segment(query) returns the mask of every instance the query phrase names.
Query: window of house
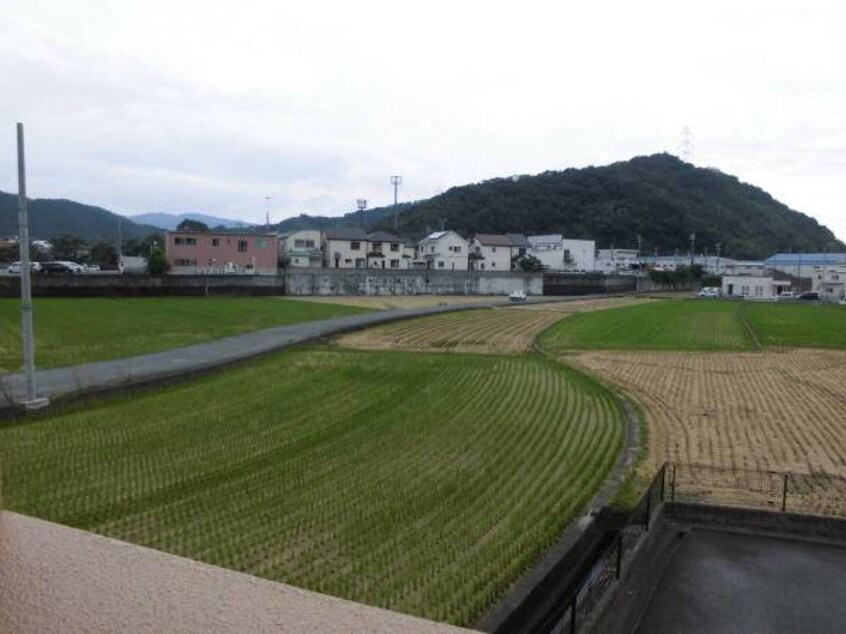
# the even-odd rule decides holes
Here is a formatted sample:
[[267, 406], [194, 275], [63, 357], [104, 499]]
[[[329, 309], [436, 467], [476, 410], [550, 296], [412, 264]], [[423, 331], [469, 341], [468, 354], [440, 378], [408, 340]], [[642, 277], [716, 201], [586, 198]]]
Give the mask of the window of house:
[[256, 247], [259, 248], [266, 248], [267, 246], [267, 240], [265, 239], [257, 239], [256, 242]]
[[360, 250], [360, 242], [358, 241], [351, 241], [350, 245], [350, 249], [353, 250]]
[[239, 239], [238, 241], [237, 248], [238, 252], [247, 252], [248, 248], [248, 240], [244, 239]]
[[496, 247], [494, 247], [496, 246], [492, 247], [492, 252], [495, 253], [496, 251]]
[[390, 246], [390, 250], [393, 252], [398, 252], [399, 250], [399, 243], [391, 243]]
[[196, 266], [198, 260], [194, 259], [175, 259], [175, 266], [182, 266], [186, 267], [191, 266]]
[[444, 263], [443, 261], [439, 261], [438, 264], [438, 268], [444, 268]]
[[174, 241], [175, 245], [188, 246], [195, 246], [197, 243], [197, 239], [194, 237], [175, 237]]
[[390, 268], [399, 268], [399, 260], [397, 259], [394, 259], [390, 260]]
[[220, 242], [219, 238], [212, 238], [212, 246], [214, 247], [218, 247], [220, 243]]
[[295, 239], [294, 244], [295, 248], [305, 248], [306, 244], [306, 241], [302, 239]]
[[381, 252], [382, 250], [382, 242], [373, 242], [373, 244], [372, 251], [377, 252]]
[[495, 262], [491, 262], [491, 268], [495, 268], [496, 267], [496, 263]]

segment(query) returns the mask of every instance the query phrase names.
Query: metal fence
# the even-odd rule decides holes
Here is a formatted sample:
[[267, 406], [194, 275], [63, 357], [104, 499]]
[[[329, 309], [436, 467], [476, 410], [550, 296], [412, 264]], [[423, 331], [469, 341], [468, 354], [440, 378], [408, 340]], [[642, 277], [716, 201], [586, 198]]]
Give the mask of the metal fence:
[[552, 611], [537, 630], [554, 634], [574, 634], [579, 631], [605, 592], [614, 581], [619, 579], [640, 539], [653, 522], [656, 513], [664, 502], [683, 502], [710, 505], [728, 506], [812, 515], [846, 517], [846, 478], [822, 474], [800, 474], [785, 472], [761, 471], [675, 463], [665, 463], [656, 474], [637, 505], [589, 560], [591, 564], [578, 583], [562, 596], [557, 609]]
[[825, 474], [808, 474], [729, 468], [689, 464], [669, 463], [663, 467], [666, 473], [666, 496], [668, 501], [739, 507], [822, 516], [846, 517], [846, 478]]

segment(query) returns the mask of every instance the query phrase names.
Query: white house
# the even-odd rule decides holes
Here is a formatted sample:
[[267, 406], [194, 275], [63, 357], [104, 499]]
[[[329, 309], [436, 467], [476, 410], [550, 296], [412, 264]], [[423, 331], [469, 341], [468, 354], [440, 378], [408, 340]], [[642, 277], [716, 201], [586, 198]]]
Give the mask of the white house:
[[437, 270], [467, 270], [468, 266], [469, 246], [468, 242], [453, 230], [433, 232], [419, 242], [417, 252], [417, 263], [422, 263], [422, 267]]
[[367, 263], [367, 268], [390, 269], [406, 269], [410, 267], [410, 259], [406, 258], [404, 247], [405, 239], [391, 233], [379, 231], [368, 234]]
[[595, 241], [587, 240], [566, 239], [560, 234], [546, 234], [548, 235], [529, 236], [528, 241], [532, 247], [529, 254], [539, 259], [546, 269], [560, 271], [594, 271], [596, 267], [596, 258]]
[[366, 232], [360, 228], [328, 228], [323, 233], [323, 255], [325, 266], [331, 268], [351, 269], [356, 268], [367, 268], [368, 239]]
[[511, 271], [512, 241], [508, 236], [495, 234], [476, 234], [470, 244], [469, 264], [470, 270], [487, 271]]
[[506, 233], [505, 235], [511, 240], [511, 268], [514, 270], [519, 268], [519, 258], [529, 255], [532, 246], [524, 234]]
[[323, 266], [322, 238], [320, 230], [300, 230], [279, 235], [280, 260], [287, 258], [289, 262], [288, 266], [296, 268], [318, 268]]
[[838, 301], [846, 295], [846, 266], [819, 266], [814, 272], [812, 280], [812, 291], [819, 293], [820, 298], [831, 301]]
[[722, 280], [722, 287], [721, 292], [724, 297], [741, 297], [745, 299], [762, 300], [774, 300], [777, 296], [790, 289], [792, 282], [788, 279], [776, 279], [772, 274], [768, 275], [723, 275]]

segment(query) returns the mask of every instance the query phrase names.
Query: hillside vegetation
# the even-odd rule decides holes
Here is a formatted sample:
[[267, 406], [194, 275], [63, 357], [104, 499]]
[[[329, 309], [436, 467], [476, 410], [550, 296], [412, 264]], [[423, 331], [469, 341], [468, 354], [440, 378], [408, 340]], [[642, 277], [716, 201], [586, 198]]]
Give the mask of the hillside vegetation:
[[[62, 199], [30, 199], [28, 205], [31, 238], [48, 240], [61, 235], [69, 235], [88, 240], [103, 239], [114, 242], [118, 232], [118, 222], [121, 222], [121, 233], [124, 238], [142, 238], [150, 234], [160, 232], [156, 227], [136, 223], [102, 208]], [[19, 232], [18, 212], [19, 208], [17, 195], [0, 192], [0, 236], [16, 236]]]
[[407, 206], [400, 217], [400, 230], [410, 235], [420, 235], [431, 229], [447, 226], [467, 236], [476, 232], [487, 233], [520, 232], [528, 234], [563, 233], [569, 237], [595, 239], [599, 248], [635, 246], [638, 233], [642, 236], [644, 251], [651, 252], [656, 248], [663, 252], [688, 249], [690, 233], [696, 233], [698, 244], [712, 249], [721, 242], [723, 255], [741, 258], [763, 258], [775, 252], [788, 250], [817, 252], [846, 249], [829, 230], [807, 215], [791, 210], [762, 190], [716, 170], [695, 167], [667, 154], [658, 154], [604, 166], [546, 172], [540, 175], [493, 179], [482, 183], [453, 188], [441, 195]]

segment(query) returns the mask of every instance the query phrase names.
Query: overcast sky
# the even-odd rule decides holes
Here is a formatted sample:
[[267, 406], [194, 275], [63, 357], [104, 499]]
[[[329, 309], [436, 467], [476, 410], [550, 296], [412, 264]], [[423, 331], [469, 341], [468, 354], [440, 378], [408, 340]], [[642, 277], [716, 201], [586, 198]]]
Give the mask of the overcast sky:
[[843, 188], [846, 183], [846, 9], [836, 2], [531, 2], [367, 2], [255, 2], [173, 1], [113, 2], [0, 0], [0, 119], [7, 131], [0, 137], [0, 190], [15, 191], [14, 122], [26, 124], [30, 194], [34, 197], [65, 197], [124, 213], [197, 211], [253, 221], [262, 221], [268, 194], [273, 222], [300, 213], [336, 215], [354, 209], [356, 198], [368, 198], [370, 208], [392, 202], [391, 174], [402, 174], [401, 200], [423, 199], [452, 186], [494, 177], [603, 164], [664, 150], [678, 155], [681, 127], [692, 127], [695, 165], [716, 167], [766, 189], [787, 205], [815, 217], [846, 240]]

